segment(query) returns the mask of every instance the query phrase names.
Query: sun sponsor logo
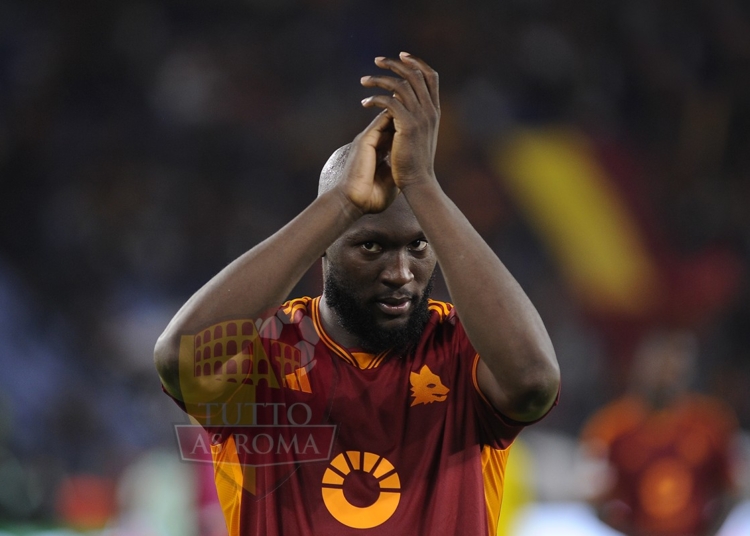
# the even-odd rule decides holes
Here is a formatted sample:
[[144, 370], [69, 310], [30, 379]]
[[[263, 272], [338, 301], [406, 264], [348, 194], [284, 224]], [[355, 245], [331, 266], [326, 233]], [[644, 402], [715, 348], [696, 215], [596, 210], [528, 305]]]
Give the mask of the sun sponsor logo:
[[330, 514], [338, 521], [346, 526], [358, 529], [369, 529], [382, 524], [392, 517], [399, 505], [401, 494], [401, 483], [399, 475], [391, 462], [384, 457], [374, 453], [362, 451], [347, 451], [341, 453], [333, 459], [324, 474], [321, 485], [321, 489], [323, 501]]

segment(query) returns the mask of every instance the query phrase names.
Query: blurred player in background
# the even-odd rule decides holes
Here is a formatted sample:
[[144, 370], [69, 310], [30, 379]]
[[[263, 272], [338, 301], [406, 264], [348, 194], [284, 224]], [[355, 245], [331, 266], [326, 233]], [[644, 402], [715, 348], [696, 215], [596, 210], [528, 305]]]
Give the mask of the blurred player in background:
[[736, 499], [736, 487], [732, 477], [735, 472], [733, 448], [738, 431], [738, 425], [731, 409], [719, 400], [691, 392], [689, 388], [696, 371], [696, 340], [690, 333], [673, 331], [655, 333], [645, 339], [635, 357], [630, 392], [602, 409], [589, 420], [582, 433], [582, 440], [587, 454], [606, 462], [609, 472], [594, 500], [600, 519], [628, 536], [708, 536], [716, 533]]

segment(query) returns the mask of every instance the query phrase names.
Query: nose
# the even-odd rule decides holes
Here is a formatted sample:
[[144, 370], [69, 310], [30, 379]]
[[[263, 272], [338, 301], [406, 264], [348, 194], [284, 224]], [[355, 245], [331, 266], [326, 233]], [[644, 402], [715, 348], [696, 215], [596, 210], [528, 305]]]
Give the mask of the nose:
[[410, 265], [410, 259], [408, 251], [401, 250], [388, 256], [386, 264], [381, 273], [381, 280], [387, 285], [392, 287], [399, 288], [409, 283], [415, 278]]

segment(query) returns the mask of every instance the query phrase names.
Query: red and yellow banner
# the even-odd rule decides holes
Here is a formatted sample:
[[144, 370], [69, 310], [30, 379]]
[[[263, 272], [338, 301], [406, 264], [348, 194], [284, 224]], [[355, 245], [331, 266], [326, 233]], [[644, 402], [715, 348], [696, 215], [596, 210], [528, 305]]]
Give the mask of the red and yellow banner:
[[590, 141], [574, 129], [547, 128], [532, 130], [519, 130], [508, 142], [503, 144], [493, 157], [493, 164], [515, 202], [526, 214], [531, 225], [554, 256], [574, 291], [587, 307], [596, 311], [618, 313], [630, 316], [640, 316], [649, 312], [658, 301], [658, 270], [648, 251], [636, 220], [598, 160]]

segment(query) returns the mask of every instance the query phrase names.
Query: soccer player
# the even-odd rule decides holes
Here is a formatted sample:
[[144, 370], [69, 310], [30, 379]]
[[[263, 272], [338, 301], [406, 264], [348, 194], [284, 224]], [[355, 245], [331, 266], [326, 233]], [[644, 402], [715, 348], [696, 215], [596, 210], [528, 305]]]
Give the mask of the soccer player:
[[[433, 168], [440, 113], [438, 74], [422, 60], [403, 52], [398, 58], [377, 57], [374, 64], [387, 73], [361, 78], [362, 85], [388, 91], [362, 100], [363, 106], [381, 108], [379, 115], [348, 145], [335, 152], [322, 171], [318, 197], [285, 227], [232, 262], [188, 300], [164, 331], [155, 347], [155, 361], [165, 390], [210, 433], [217, 488], [230, 535], [495, 534], [502, 495], [503, 472], [511, 444], [522, 428], [542, 418], [558, 400], [559, 369], [549, 337], [535, 308], [513, 277], [440, 187]], [[321, 297], [283, 301], [309, 267], [323, 256], [324, 292]], [[439, 263], [454, 305], [429, 299], [435, 264]]]
[[644, 339], [635, 357], [630, 392], [605, 406], [593, 415], [583, 429], [582, 440], [585, 452], [608, 468], [609, 478], [598, 479], [602, 486], [591, 498], [600, 518], [609, 525], [629, 536], [708, 536], [716, 534], [737, 499], [737, 484], [732, 477], [737, 469], [733, 448], [739, 429], [733, 411], [723, 401], [690, 391], [690, 383], [695, 373], [697, 355], [694, 337], [687, 332], [666, 331], [652, 333]]

